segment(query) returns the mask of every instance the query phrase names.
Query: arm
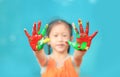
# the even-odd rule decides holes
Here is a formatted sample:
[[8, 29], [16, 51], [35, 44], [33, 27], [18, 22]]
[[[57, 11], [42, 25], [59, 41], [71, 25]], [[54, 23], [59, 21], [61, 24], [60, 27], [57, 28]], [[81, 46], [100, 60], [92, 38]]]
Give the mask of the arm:
[[[38, 45], [37, 47], [39, 48], [37, 49], [42, 48], [39, 50], [35, 51], [35, 55], [38, 61], [41, 66], [46, 66], [48, 60], [44, 51], [43, 47], [40, 45], [41, 46]], [[44, 44], [41, 45], [44, 45], [46, 43], [49, 41], [49, 38], [47, 38], [45, 39], [43, 40], [43, 39], [39, 41], [41, 42], [40, 43], [42, 43], [42, 40], [43, 42]]]
[[74, 57], [74, 63], [78, 66], [80, 66], [82, 59], [83, 56], [89, 48], [91, 44], [92, 39], [93, 39], [98, 32], [97, 31], [95, 32], [90, 36], [88, 35], [89, 31], [89, 24], [87, 21], [86, 29], [85, 33], [84, 30], [82, 26], [82, 21], [80, 20], [78, 20], [79, 25], [80, 29], [80, 35], [74, 23], [71, 25], [73, 26], [77, 39], [76, 37], [76, 42], [73, 43], [73, 42], [68, 41], [68, 44], [73, 46], [74, 50], [75, 48]]
[[44, 49], [41, 50], [36, 52], [35, 51], [35, 55], [39, 63], [42, 67], [46, 66], [48, 60], [45, 53], [44, 54]]
[[45, 46], [43, 45], [49, 41], [49, 39], [48, 38], [44, 38], [44, 36], [46, 33], [47, 26], [45, 27], [41, 33], [40, 34], [40, 29], [41, 23], [39, 20], [37, 30], [36, 27], [36, 23], [34, 23], [33, 27], [32, 36], [30, 36], [30, 35], [25, 28], [24, 31], [29, 41], [30, 45], [34, 52], [37, 58], [39, 63], [40, 63], [41, 66], [45, 66], [45, 65], [47, 62], [47, 58], [44, 52], [43, 46]]
[[82, 61], [83, 55], [87, 52], [85, 51], [81, 51], [75, 50], [74, 53], [73, 60], [75, 61], [73, 61], [76, 66], [79, 67]]

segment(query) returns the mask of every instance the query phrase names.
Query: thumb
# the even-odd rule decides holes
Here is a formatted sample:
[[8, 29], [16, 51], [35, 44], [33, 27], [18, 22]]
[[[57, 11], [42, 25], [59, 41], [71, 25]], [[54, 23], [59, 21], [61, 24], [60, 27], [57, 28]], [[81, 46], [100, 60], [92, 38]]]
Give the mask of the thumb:
[[72, 45], [72, 42], [69, 40], [65, 42], [66, 44], [71, 45]]
[[44, 44], [48, 43], [50, 40], [47, 36], [43, 41]]

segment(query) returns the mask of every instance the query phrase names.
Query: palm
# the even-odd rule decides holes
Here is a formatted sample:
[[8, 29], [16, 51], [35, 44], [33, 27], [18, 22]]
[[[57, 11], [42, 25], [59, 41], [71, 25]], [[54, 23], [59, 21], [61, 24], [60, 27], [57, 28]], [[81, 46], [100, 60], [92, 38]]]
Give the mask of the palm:
[[36, 34], [34, 35], [32, 35], [29, 39], [30, 44], [32, 48], [32, 49], [36, 51], [37, 49], [36, 50], [36, 46], [38, 42], [38, 41], [42, 39], [42, 35], [40, 34], [41, 35]]
[[91, 37], [87, 35], [84, 33], [83, 32], [80, 36], [80, 38], [76, 38], [76, 41], [80, 44], [82, 44], [82, 42], [86, 42], [88, 47], [89, 46], [90, 46], [91, 41]]
[[77, 28], [76, 27], [74, 23], [71, 25], [73, 26], [77, 39], [76, 37], [76, 42], [72, 42], [68, 40], [67, 43], [68, 44], [72, 46], [74, 47], [72, 48], [75, 48], [77, 50], [83, 50], [83, 51], [88, 49], [90, 46], [92, 40], [98, 32], [97, 31], [95, 32], [90, 36], [88, 35], [89, 31], [89, 23], [87, 23], [86, 30], [85, 32], [83, 29], [81, 20], [78, 20], [79, 25], [80, 27], [79, 26], [80, 30], [80, 35]]
[[87, 43], [87, 47], [91, 47], [90, 46], [92, 40], [98, 32], [97, 31], [95, 32], [90, 36], [88, 35], [89, 31], [89, 23], [87, 22], [86, 28], [85, 32], [82, 25], [82, 21], [80, 20], [78, 20], [80, 32], [80, 35], [77, 29], [73, 23], [73, 25], [75, 32], [77, 36], [76, 40], [79, 44], [83, 44], [81, 43], [86, 42]]
[[38, 42], [38, 41], [42, 39], [43, 35], [38, 33], [40, 29], [41, 23], [39, 20], [37, 30], [36, 27], [36, 23], [34, 23], [33, 27], [32, 36], [30, 36], [30, 35], [25, 28], [25, 30], [24, 30], [27, 37], [29, 41], [30, 45], [35, 52], [37, 50], [36, 46]]

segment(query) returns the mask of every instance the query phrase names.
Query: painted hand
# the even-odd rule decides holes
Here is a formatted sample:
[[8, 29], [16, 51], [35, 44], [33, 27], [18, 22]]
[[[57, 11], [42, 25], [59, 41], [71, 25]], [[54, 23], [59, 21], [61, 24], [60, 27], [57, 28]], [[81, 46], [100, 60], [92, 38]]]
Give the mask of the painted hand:
[[86, 28], [85, 32], [82, 25], [82, 21], [80, 20], [78, 20], [80, 31], [80, 35], [77, 28], [76, 27], [74, 23], [72, 23], [73, 29], [74, 27], [74, 32], [75, 32], [77, 39], [76, 37], [76, 42], [67, 41], [69, 42], [67, 43], [77, 50], [81, 50], [85, 51], [88, 50], [89, 46], [90, 47], [92, 39], [95, 37], [98, 32], [99, 31], [94, 32], [91, 36], [88, 35], [89, 31], [89, 22], [87, 22]]
[[49, 38], [46, 38], [44, 37], [46, 33], [46, 31], [48, 27], [48, 25], [46, 25], [44, 29], [43, 29], [41, 33], [40, 32], [41, 23], [39, 20], [37, 30], [36, 27], [36, 23], [34, 23], [32, 32], [32, 36], [30, 36], [30, 35], [25, 28], [24, 31], [29, 41], [31, 47], [34, 51], [38, 51], [42, 49], [45, 43], [47, 43], [49, 40]]

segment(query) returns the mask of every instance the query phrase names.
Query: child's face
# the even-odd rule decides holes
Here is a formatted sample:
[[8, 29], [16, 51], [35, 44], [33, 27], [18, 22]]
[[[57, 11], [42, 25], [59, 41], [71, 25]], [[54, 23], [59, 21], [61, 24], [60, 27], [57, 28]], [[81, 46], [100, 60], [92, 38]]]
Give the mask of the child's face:
[[71, 35], [70, 37], [70, 32], [69, 28], [66, 24], [62, 23], [58, 23], [60, 24], [55, 24], [52, 28], [49, 35], [50, 41], [49, 43], [53, 50], [54, 51], [61, 52], [59, 53], [67, 52], [68, 48], [68, 46], [65, 42], [72, 39]]

